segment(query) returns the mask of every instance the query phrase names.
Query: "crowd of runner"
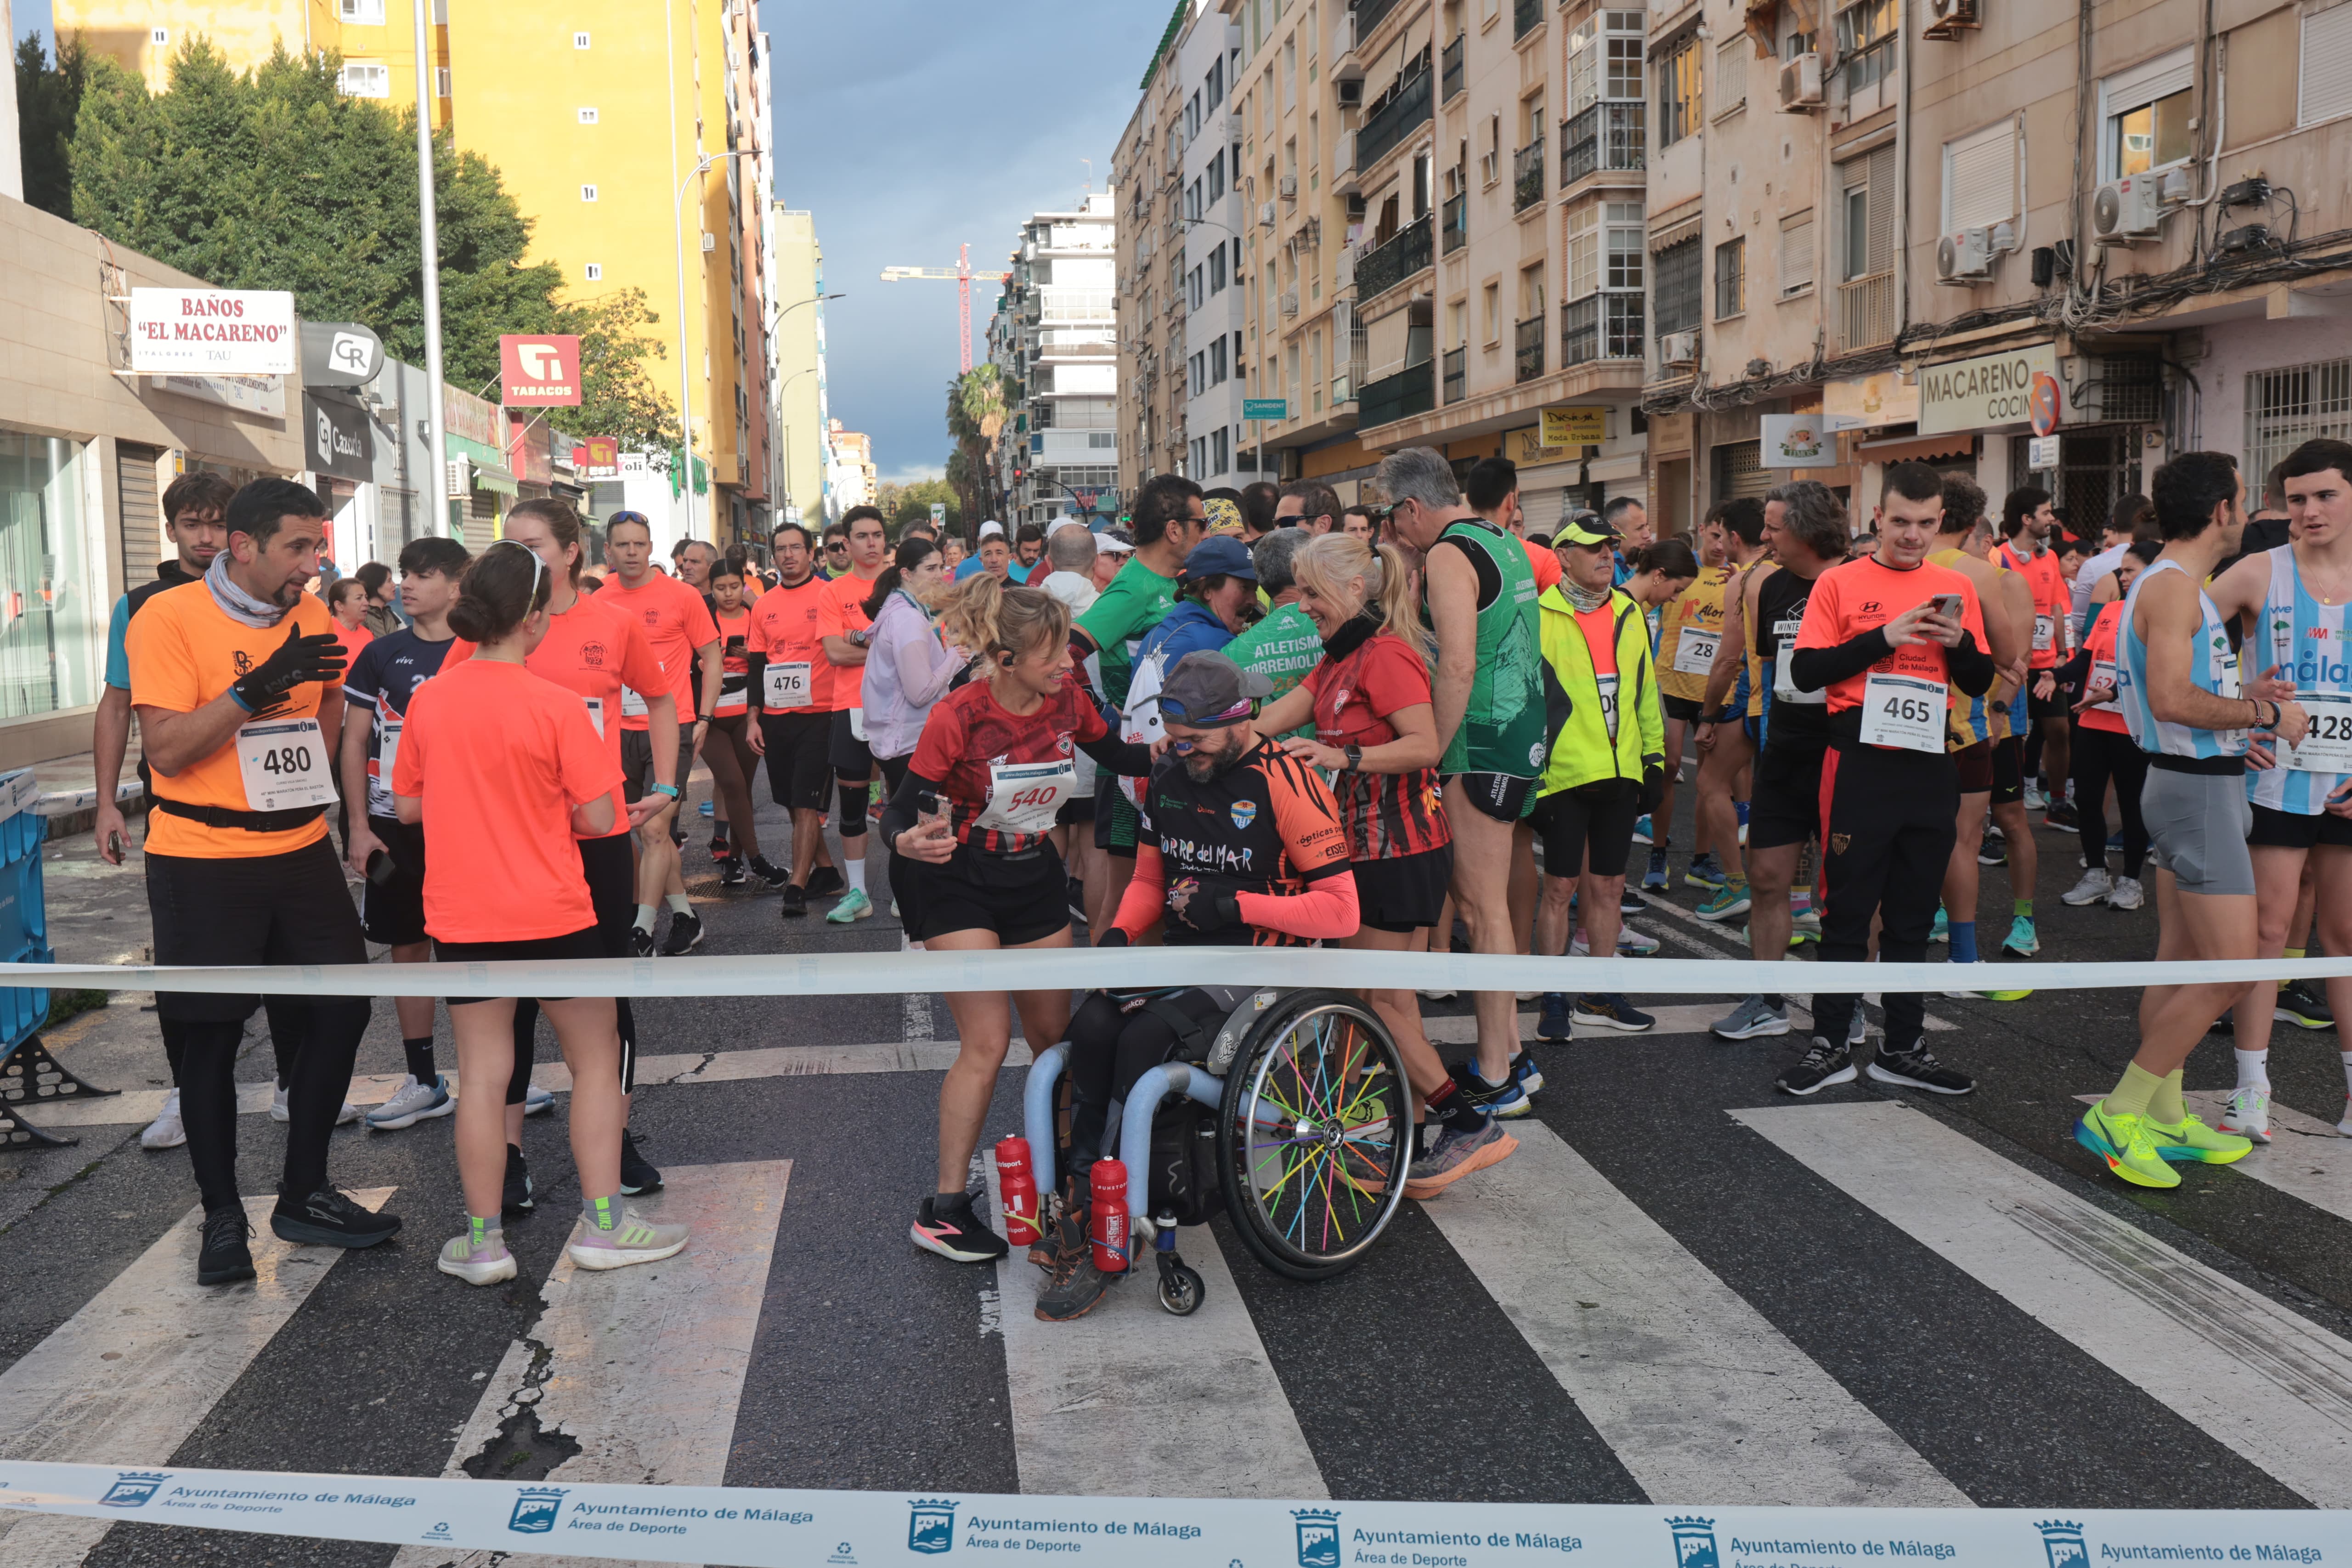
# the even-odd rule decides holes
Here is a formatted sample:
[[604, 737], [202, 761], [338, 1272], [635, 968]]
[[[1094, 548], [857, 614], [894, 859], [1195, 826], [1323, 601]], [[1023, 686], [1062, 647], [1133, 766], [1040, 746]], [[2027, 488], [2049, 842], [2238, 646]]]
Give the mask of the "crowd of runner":
[[[488, 550], [420, 539], [383, 569], [319, 583], [326, 508], [296, 483], [184, 476], [163, 498], [174, 559], [118, 605], [96, 737], [101, 853], [120, 864], [126, 825], [111, 802], [134, 712], [151, 803], [144, 863], [159, 964], [362, 963], [373, 941], [401, 963], [685, 955], [704, 940], [684, 876], [684, 792], [700, 759], [719, 888], [775, 890], [781, 919], [856, 922], [887, 901], [911, 945], [936, 952], [1234, 943], [1549, 956], [1656, 951], [1629, 917], [1679, 879], [1763, 961], [1811, 942], [1824, 961], [1917, 963], [1947, 945], [1949, 995], [2019, 999], [1970, 978], [1983, 875], [2005, 874], [2013, 908], [2000, 953], [2038, 956], [2035, 817], [2078, 838], [2080, 875], [2063, 902], [2157, 911], [2161, 961], [2352, 952], [2352, 444], [2312, 440], [2250, 486], [2226, 454], [2179, 453], [2079, 541], [2031, 486], [2002, 498], [1916, 462], [1889, 466], [1865, 515], [1812, 480], [1717, 504], [1686, 537], [1660, 538], [1630, 499], [1530, 532], [1511, 463], [1408, 448], [1388, 455], [1358, 506], [1315, 479], [1213, 491], [1175, 475], [1145, 481], [1122, 528], [982, 524], [974, 548], [861, 506], [822, 531], [778, 526], [764, 564], [688, 542], [662, 567], [644, 517], [609, 518], [596, 564], [583, 521], [561, 500], [519, 503]], [[583, 1205], [569, 1255], [592, 1269], [671, 1257], [688, 1237], [628, 1201], [662, 1185], [627, 1130], [639, 1031], [626, 999], [446, 997], [461, 1096], [437, 1063], [431, 1001], [399, 1000], [405, 1079], [364, 1121], [385, 1132], [453, 1114], [467, 1218], [438, 1266], [478, 1285], [514, 1275], [502, 1227], [537, 1205], [519, 1129], [554, 1098], [530, 1083], [542, 1011], [571, 1075], [570, 1130]], [[1116, 1153], [1111, 1108], [1230, 999], [1196, 988], [950, 994], [961, 1049], [940, 1089], [937, 1177], [910, 1226], [915, 1245], [964, 1263], [1008, 1253], [967, 1183], [1017, 1017], [1027, 1042], [1070, 1042], [1068, 1142], [1038, 1245], [1041, 1318], [1082, 1315], [1112, 1284], [1086, 1242], [1089, 1166]], [[2182, 1162], [2232, 1162], [2269, 1137], [2272, 1023], [2328, 1027], [2352, 984], [2154, 986], [2141, 1002], [2137, 1056], [2074, 1134], [2125, 1182], [2172, 1187]], [[1419, 1118], [1404, 1193], [1423, 1198], [1507, 1157], [1545, 1079], [1522, 1036], [1519, 1003], [1535, 1003], [1535, 1040], [1656, 1026], [1623, 992], [1475, 993], [1475, 1045], [1448, 1063], [1409, 988], [1362, 992], [1398, 1045]], [[369, 1004], [268, 999], [288, 1145], [272, 1230], [293, 1242], [364, 1247], [401, 1225], [338, 1191], [326, 1171]], [[250, 1228], [235, 1184], [236, 1052], [259, 996], [163, 993], [157, 1009], [175, 1088], [146, 1145], [187, 1148], [205, 1208], [199, 1281], [251, 1279]], [[1809, 1044], [1770, 1082], [1793, 1097], [1856, 1079], [1953, 1097], [1976, 1081], [1929, 1050], [1923, 994], [1887, 991], [1876, 1046], [1858, 994], [1745, 995], [1711, 1025], [1725, 1042], [1799, 1033]], [[2183, 1062], [2214, 1028], [2231, 1033], [2236, 1084], [2211, 1127], [2182, 1098]], [[790, 842], [763, 852], [751, 793], [762, 763]], [[1681, 789], [1696, 792], [1693, 842], [1672, 839]]]

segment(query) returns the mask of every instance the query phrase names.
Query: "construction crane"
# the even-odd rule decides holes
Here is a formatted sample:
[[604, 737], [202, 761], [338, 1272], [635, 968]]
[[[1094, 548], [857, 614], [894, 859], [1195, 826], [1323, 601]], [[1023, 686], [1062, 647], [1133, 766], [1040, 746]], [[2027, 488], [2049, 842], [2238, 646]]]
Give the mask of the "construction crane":
[[973, 275], [969, 259], [969, 244], [960, 246], [959, 265], [954, 268], [889, 266], [881, 272], [881, 280], [933, 279], [954, 280], [958, 283], [960, 370], [968, 373], [971, 368], [971, 286]]

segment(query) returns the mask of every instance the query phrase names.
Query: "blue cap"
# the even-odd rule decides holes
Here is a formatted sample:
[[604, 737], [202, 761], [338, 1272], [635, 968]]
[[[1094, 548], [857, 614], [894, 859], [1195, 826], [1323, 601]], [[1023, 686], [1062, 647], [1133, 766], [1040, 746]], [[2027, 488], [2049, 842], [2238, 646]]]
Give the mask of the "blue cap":
[[1257, 574], [1249, 551], [1239, 540], [1225, 536], [1207, 538], [1193, 548], [1186, 558], [1181, 571], [1180, 581], [1187, 583], [1196, 582], [1216, 575], [1234, 576], [1255, 582]]

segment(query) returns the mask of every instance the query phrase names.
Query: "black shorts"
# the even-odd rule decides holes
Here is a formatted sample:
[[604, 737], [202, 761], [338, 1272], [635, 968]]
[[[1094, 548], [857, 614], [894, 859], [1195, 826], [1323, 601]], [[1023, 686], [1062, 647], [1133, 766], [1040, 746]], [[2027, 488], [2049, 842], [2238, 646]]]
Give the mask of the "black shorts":
[[1662, 694], [1660, 700], [1664, 717], [1668, 720], [1677, 720], [1690, 725], [1702, 721], [1703, 707], [1700, 700]]
[[1992, 787], [1994, 742], [1986, 739], [1951, 752], [1959, 781], [1958, 786], [1961, 795], [1989, 793]]
[[1064, 799], [1056, 809], [1056, 826], [1068, 826], [1083, 823], [1091, 825], [1097, 809], [1095, 798], [1089, 795], [1081, 795]]
[[1777, 731], [1755, 762], [1748, 825], [1748, 845], [1757, 849], [1799, 845], [1820, 837], [1822, 771], [1829, 746], [1827, 739], [1790, 738]]
[[2064, 721], [2071, 711], [2071, 702], [2067, 692], [2063, 687], [2053, 686], [2051, 697], [2044, 699], [2035, 694], [2034, 688], [2044, 669], [2034, 669], [2030, 672], [2028, 684], [2025, 689], [2030, 721], [2037, 723], [2053, 717]]
[[1360, 923], [1364, 927], [1401, 935], [1436, 925], [1449, 890], [1453, 858], [1451, 844], [1438, 848], [1399, 857], [1351, 863], [1360, 902]]
[[2250, 802], [2253, 823], [2247, 837], [2248, 844], [2307, 850], [2318, 844], [2352, 848], [2352, 820], [2326, 812], [2307, 816], [2273, 809], [2257, 802]]
[[937, 865], [894, 857], [894, 882], [902, 869], [915, 900], [910, 910], [901, 900], [908, 937], [921, 941], [962, 931], [982, 930], [993, 932], [1004, 947], [1027, 945], [1068, 929], [1070, 922], [1066, 868], [1062, 858], [1048, 844], [1017, 858], [984, 854], [960, 847], [948, 863]]
[[422, 894], [425, 863], [425, 845], [422, 826], [369, 816], [366, 826], [383, 844], [395, 869], [388, 880], [381, 885], [372, 879], [362, 884], [362, 918], [363, 930], [368, 942], [393, 946], [415, 944], [426, 940]]
[[[591, 925], [575, 931], [552, 937], [504, 941], [450, 942], [435, 940], [435, 962], [445, 964], [473, 963], [504, 961], [537, 961], [568, 959], [602, 959], [609, 956], [604, 937], [596, 926]], [[493, 996], [450, 996], [444, 999], [450, 1007], [506, 999]], [[549, 995], [534, 998], [541, 1001], [569, 1000], [569, 995]]]
[[1538, 798], [1528, 820], [1542, 842], [1546, 874], [1557, 878], [1575, 879], [1584, 868], [1589, 854], [1592, 876], [1622, 878], [1627, 871], [1634, 826], [1641, 812], [1641, 783], [1633, 780], [1607, 778]]
[[1460, 783], [1468, 804], [1484, 816], [1499, 822], [1515, 824], [1528, 816], [1539, 780], [1492, 773], [1463, 773], [1452, 777]]
[[1129, 859], [1136, 858], [1140, 820], [1139, 813], [1114, 779], [1098, 774], [1095, 800], [1094, 841], [1097, 847], [1112, 855]]
[[856, 737], [852, 731], [852, 710], [845, 709], [833, 712], [829, 743], [830, 764], [835, 775], [847, 780], [872, 779], [875, 761], [866, 742]]
[[[655, 784], [652, 742], [649, 730], [624, 730], [621, 739], [625, 800], [630, 804], [638, 801]], [[672, 783], [683, 797], [695, 761], [690, 723], [681, 723], [679, 730], [678, 754]]]
[[832, 787], [831, 742], [833, 714], [826, 712], [761, 713], [760, 720], [773, 802], [793, 810], [826, 811], [830, 806]]
[[[367, 963], [365, 938], [337, 855], [323, 833], [320, 839], [297, 850], [270, 856], [208, 858], [147, 853], [144, 858], [155, 963], [160, 965], [231, 966]], [[261, 1004], [258, 994], [157, 993], [158, 1017], [174, 1022], [242, 1022]]]
[[2022, 802], [2023, 795], [2022, 742], [2019, 737], [2013, 735], [1990, 741], [1991, 763], [1990, 805], [2009, 805]]

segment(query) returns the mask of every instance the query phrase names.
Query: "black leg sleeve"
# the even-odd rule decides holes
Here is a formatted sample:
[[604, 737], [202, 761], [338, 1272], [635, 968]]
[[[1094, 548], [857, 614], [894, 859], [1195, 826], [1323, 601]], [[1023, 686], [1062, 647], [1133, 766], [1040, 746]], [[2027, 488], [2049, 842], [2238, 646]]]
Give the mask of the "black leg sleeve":
[[336, 998], [320, 1001], [308, 1007], [309, 1026], [290, 1078], [289, 1098], [289, 1131], [280, 1194], [298, 1199], [328, 1185], [328, 1145], [336, 1120], [349, 1091], [356, 1052], [370, 1019], [371, 1005], [365, 998]]
[[173, 1057], [191, 1163], [205, 1208], [209, 1212], [240, 1204], [236, 1163], [235, 1066], [242, 1046], [243, 1025], [238, 1022], [196, 1021], [166, 1017], [161, 1020], [168, 1054]]

